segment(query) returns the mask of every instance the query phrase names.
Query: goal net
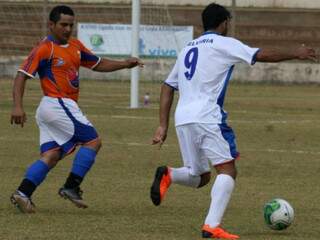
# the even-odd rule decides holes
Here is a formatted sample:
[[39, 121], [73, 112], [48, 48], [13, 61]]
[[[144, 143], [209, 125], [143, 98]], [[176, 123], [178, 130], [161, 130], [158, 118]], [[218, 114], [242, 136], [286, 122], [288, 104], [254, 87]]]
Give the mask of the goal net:
[[[21, 59], [27, 55], [35, 44], [48, 34], [47, 23], [48, 25], [48, 14], [52, 7], [61, 4], [66, 4], [70, 6], [74, 9], [78, 26], [75, 27], [74, 36], [79, 38], [79, 24], [91, 24], [95, 25], [100, 24], [105, 29], [117, 26], [123, 26], [122, 30], [127, 29], [117, 34], [113, 34], [106, 32], [107, 37], [102, 39], [96, 34], [91, 34], [88, 45], [84, 40], [85, 45], [99, 55], [105, 57], [118, 58], [122, 59], [130, 55], [131, 39], [131, 32], [128, 26], [131, 26], [131, 1], [122, 1], [122, 4], [114, 4], [115, 1], [92, 0], [82, 1], [67, 0], [63, 1], [57, 0], [0, 0], [0, 62], [13, 62], [12, 67], [7, 69], [7, 75], [10, 76], [14, 75], [15, 70], [21, 62]], [[139, 46], [139, 50], [141, 57], [146, 64], [145, 69], [141, 70], [139, 88], [139, 102], [142, 106], [144, 102], [144, 96], [148, 95], [151, 103], [157, 102], [160, 88], [160, 83], [164, 80], [174, 63], [177, 54], [181, 47], [188, 38], [192, 38], [193, 33], [193, 29], [185, 27], [180, 24], [175, 24], [170, 7], [163, 1], [141, 0], [141, 14], [140, 21], [141, 25]], [[130, 79], [130, 71], [120, 71], [111, 74], [87, 75], [85, 73], [85, 78], [94, 78], [116, 80], [120, 80], [119, 85]], [[107, 52], [98, 51], [102, 41], [105, 45]]]

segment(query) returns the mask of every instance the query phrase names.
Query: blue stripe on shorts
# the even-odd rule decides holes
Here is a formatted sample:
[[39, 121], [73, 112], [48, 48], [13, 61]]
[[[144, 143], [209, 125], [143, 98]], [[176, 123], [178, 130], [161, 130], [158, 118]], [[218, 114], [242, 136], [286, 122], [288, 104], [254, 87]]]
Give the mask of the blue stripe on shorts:
[[98, 138], [98, 135], [94, 127], [82, 123], [75, 118], [70, 111], [65, 105], [62, 99], [58, 97], [58, 101], [74, 125], [74, 133], [71, 139], [67, 142], [60, 146], [59, 144], [54, 141], [52, 141], [45, 143], [40, 146], [41, 153], [43, 153], [50, 150], [55, 148], [60, 147], [63, 152], [65, 153], [69, 153], [77, 144], [81, 144], [89, 142]]
[[66, 113], [73, 123], [75, 129], [73, 137], [66, 143], [61, 146], [63, 151], [63, 152], [68, 153], [76, 144], [81, 143], [86, 143], [98, 138], [98, 135], [94, 127], [84, 124], [80, 122], [74, 117], [66, 106], [61, 98], [58, 99], [58, 100], [60, 104]]
[[230, 153], [233, 158], [234, 159], [238, 157], [239, 156], [239, 152], [237, 151], [235, 139], [235, 135], [231, 127], [230, 127], [225, 123], [221, 123], [223, 124], [219, 124], [219, 125], [222, 135], [227, 142], [228, 142], [230, 149]]

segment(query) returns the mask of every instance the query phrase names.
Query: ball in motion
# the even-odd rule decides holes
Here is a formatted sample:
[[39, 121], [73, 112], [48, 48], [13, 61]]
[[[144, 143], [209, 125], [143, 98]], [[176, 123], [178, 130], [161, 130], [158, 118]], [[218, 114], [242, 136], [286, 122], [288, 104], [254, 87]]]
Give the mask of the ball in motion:
[[285, 229], [290, 226], [294, 219], [294, 211], [291, 205], [285, 200], [277, 198], [278, 199], [273, 199], [265, 204], [264, 209], [264, 220], [268, 227], [274, 230], [281, 230]]

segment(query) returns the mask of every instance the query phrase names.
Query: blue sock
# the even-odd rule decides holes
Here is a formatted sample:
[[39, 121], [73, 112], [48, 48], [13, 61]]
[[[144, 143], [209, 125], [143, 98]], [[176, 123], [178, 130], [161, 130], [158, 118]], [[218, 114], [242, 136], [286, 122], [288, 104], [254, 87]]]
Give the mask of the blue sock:
[[32, 182], [33, 183], [37, 186], [41, 184], [45, 178], [47, 174], [50, 170], [49, 166], [47, 164], [40, 160], [37, 160], [28, 168], [25, 174], [25, 178]]
[[97, 154], [95, 150], [85, 147], [81, 147], [78, 151], [73, 162], [73, 164], [71, 172], [83, 178], [85, 176], [92, 166], [94, 164], [96, 155]]

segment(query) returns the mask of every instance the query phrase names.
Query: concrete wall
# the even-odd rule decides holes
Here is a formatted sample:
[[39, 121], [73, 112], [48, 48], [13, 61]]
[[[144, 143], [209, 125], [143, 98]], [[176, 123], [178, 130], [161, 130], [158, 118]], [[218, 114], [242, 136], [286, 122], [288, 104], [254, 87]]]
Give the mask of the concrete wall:
[[[236, 8], [236, 29], [235, 36], [242, 41], [250, 46], [263, 48], [270, 47], [275, 47], [283, 49], [292, 49], [304, 43], [315, 48], [320, 52], [320, 10], [310, 9], [295, 9], [255, 8]], [[42, 34], [41, 27], [41, 16], [24, 15], [26, 7], [32, 5], [31, 15], [41, 10], [42, 4], [5, 4], [0, 0], [0, 23], [0, 77], [7, 76], [12, 77], [22, 60], [18, 57], [12, 57], [29, 54], [31, 48], [38, 40]], [[314, 64], [289, 62], [277, 64], [258, 64], [253, 68], [243, 65], [238, 66], [234, 74], [234, 78], [243, 81], [273, 81], [296, 82], [315, 82], [320, 83], [319, 64]], [[123, 23], [130, 23], [131, 5], [101, 5], [97, 8], [95, 4], [72, 4], [77, 13], [78, 21], [82, 22]], [[170, 6], [168, 11], [173, 25], [193, 25], [195, 38], [202, 33], [200, 14], [203, 7], [189, 6]], [[152, 60], [146, 59], [146, 66], [141, 75], [143, 80], [159, 81], [166, 78], [173, 64], [173, 59]], [[239, 4], [252, 4], [269, 7], [273, 6], [290, 6], [297, 6], [303, 2], [305, 7], [311, 7], [318, 3], [320, 6], [320, 1], [279, 1], [257, 0], [253, 1], [245, 0], [237, 0]], [[82, 78], [113, 79], [129, 79], [129, 71], [124, 70], [115, 73], [103, 74], [81, 70]], [[144, 24], [150, 24], [150, 18], [144, 12], [153, 13], [149, 8], [147, 12], [142, 11], [142, 19]], [[12, 12], [16, 13], [16, 21], [7, 21], [10, 17]], [[158, 18], [151, 18], [152, 24], [161, 24], [154, 21]], [[192, 1], [198, 4], [209, 1]], [[28, 19], [28, 23], [23, 25], [25, 19]], [[229, 0], [215, 2], [231, 2]], [[11, 11], [8, 17], [5, 13]], [[180, 1], [187, 4], [187, 0]], [[15, 29], [9, 33], [8, 29]], [[31, 19], [34, 23], [30, 26]]]
[[[311, 63], [299, 62], [285, 62], [281, 63], [258, 63], [252, 67], [245, 64], [240, 64], [236, 66], [233, 76], [234, 81], [259, 82], [265, 81], [272, 82], [299, 83], [316, 83], [320, 84], [320, 65]], [[165, 80], [174, 64], [175, 59], [160, 59], [156, 60], [148, 59], [143, 59], [146, 65], [141, 71], [141, 80], [144, 81], [161, 81]], [[121, 80], [126, 80], [130, 79], [130, 70], [123, 70], [111, 73], [100, 73], [82, 68], [80, 72], [80, 79], [89, 79], [112, 80], [116, 79]], [[0, 58], [0, 70], [2, 77], [6, 77], [13, 78], [23, 58], [19, 57], [14, 58]]]
[[[259, 7], [276, 8], [292, 8], [315, 9], [320, 9], [320, 1], [316, 0], [236, 0], [236, 5], [239, 7], [256, 7], [261, 8]], [[141, 0], [142, 4], [155, 4], [164, 5], [162, 4], [171, 5], [185, 5], [204, 6], [210, 3], [215, 2], [221, 4], [225, 6], [231, 6], [233, 0], [213, 0], [215, 1], [209, 0]], [[57, 3], [105, 3], [120, 4], [122, 3], [129, 4], [133, 1], [129, 0], [62, 0], [48, 0], [48, 2]], [[42, 2], [45, 0], [6, 0], [13, 2]]]
[[[253, 67], [245, 64], [240, 64], [236, 65], [233, 75], [233, 81], [246, 82], [271, 82], [294, 83], [316, 83], [320, 84], [320, 65], [311, 63], [300, 63], [285, 62], [281, 63], [256, 63]], [[146, 66], [141, 70], [141, 81], [150, 81], [151, 78], [154, 81], [162, 81], [166, 79], [174, 64], [175, 60], [169, 59], [164, 59], [160, 60], [143, 60], [146, 62]], [[95, 79], [115, 79], [126, 80], [130, 79], [130, 71], [124, 70], [112, 73], [98, 73], [83, 69], [80, 73], [82, 78]]]

